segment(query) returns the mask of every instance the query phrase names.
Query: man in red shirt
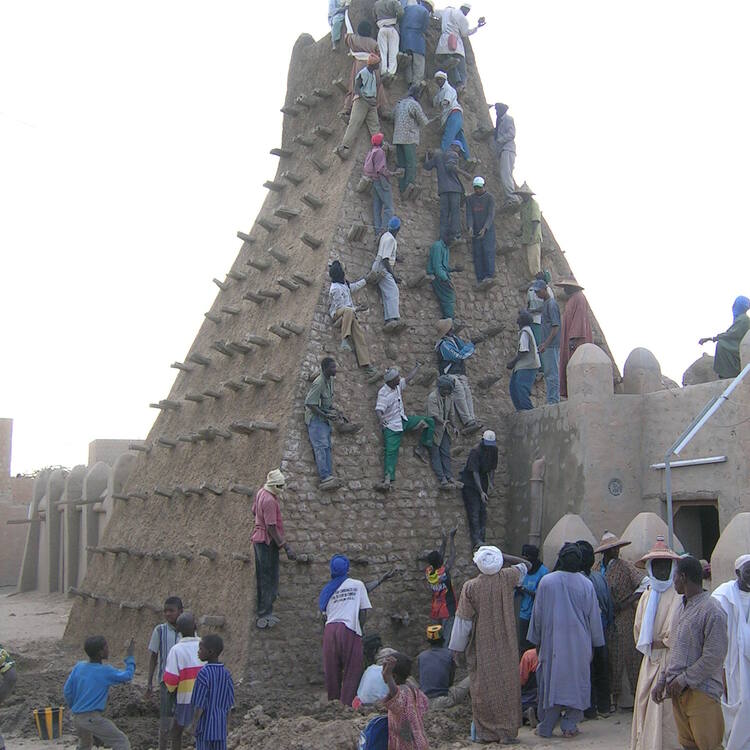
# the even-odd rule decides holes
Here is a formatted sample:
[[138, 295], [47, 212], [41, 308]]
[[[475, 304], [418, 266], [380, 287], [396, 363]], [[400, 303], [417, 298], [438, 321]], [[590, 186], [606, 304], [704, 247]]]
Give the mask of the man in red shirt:
[[254, 548], [256, 573], [257, 603], [257, 615], [256, 626], [261, 629], [272, 627], [280, 621], [272, 613], [273, 603], [278, 595], [279, 581], [279, 551], [282, 547], [290, 560], [296, 559], [296, 555], [284, 538], [284, 531], [279, 500], [285, 484], [285, 477], [277, 468], [268, 473], [266, 483], [256, 494], [252, 508], [255, 518], [255, 525], [251, 539]]

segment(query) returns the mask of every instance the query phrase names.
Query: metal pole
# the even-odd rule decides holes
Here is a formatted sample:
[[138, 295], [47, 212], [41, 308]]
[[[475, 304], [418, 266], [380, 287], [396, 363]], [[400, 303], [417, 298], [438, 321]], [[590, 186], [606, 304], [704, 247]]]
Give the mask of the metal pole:
[[670, 457], [669, 455], [665, 457], [665, 469], [666, 491], [668, 537], [668, 545], [669, 549], [673, 549], [674, 528], [673, 507], [672, 490]]

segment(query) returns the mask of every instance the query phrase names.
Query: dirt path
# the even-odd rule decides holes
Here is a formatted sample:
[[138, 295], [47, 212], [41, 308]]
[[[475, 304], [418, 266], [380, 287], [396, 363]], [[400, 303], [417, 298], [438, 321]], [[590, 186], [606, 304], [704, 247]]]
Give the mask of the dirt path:
[[[17, 664], [19, 679], [16, 691], [0, 708], [0, 725], [9, 750], [45, 750], [76, 747], [68, 715], [62, 740], [45, 743], [37, 739], [31, 712], [34, 708], [61, 705], [63, 684], [72, 666], [82, 655], [79, 648], [66, 646], [61, 640], [71, 603], [65, 595], [42, 595], [35, 593], [11, 596], [0, 591], [0, 642], [9, 650]], [[272, 708], [256, 707], [238, 684], [238, 706], [232, 719], [228, 750], [354, 750], [359, 732], [368, 718], [338, 704], [327, 704], [323, 695], [311, 695], [307, 704], [298, 700]], [[120, 686], [111, 691], [107, 713], [130, 738], [133, 750], [146, 750], [153, 745], [157, 723], [157, 706], [143, 697], [144, 672], [141, 666], [136, 673], [135, 684]], [[431, 750], [462, 750], [475, 747], [468, 739], [471, 716], [469, 705], [465, 705], [428, 715], [426, 723]], [[631, 714], [625, 711], [608, 719], [583, 723], [580, 737], [567, 744], [579, 750], [625, 750], [629, 746]], [[538, 738], [525, 726], [519, 734], [519, 749], [549, 750], [561, 746], [560, 734], [551, 741]], [[120, 664], [121, 650], [113, 643], [114, 665]]]

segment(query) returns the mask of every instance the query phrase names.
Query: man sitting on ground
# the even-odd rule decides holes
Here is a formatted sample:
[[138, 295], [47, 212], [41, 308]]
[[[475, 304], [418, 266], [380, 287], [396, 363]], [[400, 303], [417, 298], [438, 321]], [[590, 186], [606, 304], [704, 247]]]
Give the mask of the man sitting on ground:
[[441, 624], [427, 625], [426, 636], [429, 644], [429, 648], [421, 652], [417, 658], [419, 678], [419, 687], [428, 698], [435, 698], [447, 695], [455, 677], [455, 664], [450, 650], [446, 647]]

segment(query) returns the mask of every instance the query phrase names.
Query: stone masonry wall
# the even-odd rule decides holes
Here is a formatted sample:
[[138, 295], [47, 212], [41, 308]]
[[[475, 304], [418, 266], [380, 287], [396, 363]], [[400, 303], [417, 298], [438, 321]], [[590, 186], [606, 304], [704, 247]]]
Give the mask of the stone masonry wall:
[[[440, 531], [459, 524], [456, 587], [473, 573], [460, 493], [440, 494], [431, 470], [412, 456], [415, 435], [404, 438], [396, 488], [384, 497], [372, 489], [382, 478], [382, 447], [374, 407], [378, 384], [368, 385], [351, 352], [339, 352], [339, 333], [327, 319], [328, 262], [339, 257], [352, 281], [367, 274], [376, 251], [371, 229], [356, 243], [345, 239], [352, 223], [372, 224], [371, 197], [354, 191], [370, 139], [362, 131], [352, 158], [343, 164], [331, 153], [346, 127], [337, 116], [343, 96], [332, 81], [348, 78], [351, 58], [331, 52], [328, 37], [318, 42], [303, 34], [293, 50], [286, 97], [281, 161], [259, 219], [245, 239], [238, 257], [192, 347], [152, 428], [105, 534], [104, 545], [125, 550], [116, 554], [93, 554], [83, 588], [85, 596], [74, 607], [66, 634], [78, 640], [93, 629], [115, 636], [137, 635], [140, 661], [164, 596], [177, 593], [200, 615], [221, 615], [226, 661], [263, 695], [322, 680], [317, 593], [328, 578], [328, 558], [340, 551], [352, 557], [352, 574], [367, 581], [395, 566], [399, 574], [375, 592], [367, 632], [380, 632], [384, 641], [412, 652], [421, 644], [430, 604], [420, 557], [439, 543]], [[435, 376], [435, 322], [442, 316], [428, 282], [413, 288], [408, 283], [424, 273], [429, 247], [437, 239], [438, 209], [434, 174], [418, 171], [421, 194], [414, 203], [402, 203], [395, 188], [395, 212], [402, 218], [397, 273], [404, 278], [401, 313], [409, 328], [393, 338], [382, 334], [382, 306], [375, 288], [362, 289], [357, 300], [370, 306], [361, 316], [374, 363], [380, 370], [397, 363], [405, 373], [418, 359], [424, 365], [416, 383], [404, 393], [408, 412], [421, 413]], [[529, 274], [518, 247], [519, 216], [498, 214], [497, 284], [487, 293], [476, 292], [470, 249], [462, 245], [452, 250], [453, 261], [466, 269], [455, 277], [458, 318], [466, 323], [466, 338], [496, 326], [500, 332], [482, 343], [468, 365], [478, 416], [486, 426], [503, 434], [510, 407], [506, 362], [516, 349], [516, 312], [523, 303]], [[296, 564], [282, 558], [281, 595], [274, 608], [281, 623], [268, 632], [254, 629], [255, 592], [251, 545], [252, 499], [242, 488], [258, 489], [269, 469], [279, 465], [289, 479], [282, 507], [287, 536], [301, 558]], [[316, 471], [303, 419], [303, 400], [322, 355], [332, 354], [339, 364], [336, 405], [364, 428], [354, 435], [334, 435], [334, 468], [344, 485], [334, 494], [318, 492]], [[476, 67], [470, 67], [469, 84], [463, 97], [467, 137], [491, 192], [499, 197], [497, 174], [488, 139], [475, 131], [492, 127]], [[488, 541], [504, 544], [508, 474], [501, 440], [496, 492], [491, 499]], [[557, 278], [570, 269], [546, 226], [543, 257]], [[453, 442], [456, 475], [478, 436]], [[273, 423], [274, 431], [233, 432], [231, 424], [256, 420]], [[425, 133], [418, 157], [439, 144], [437, 128]], [[388, 91], [392, 104], [406, 92], [401, 76]], [[270, 333], [267, 327], [289, 321], [288, 338]], [[274, 213], [281, 205], [301, 213], [291, 220]], [[314, 209], [302, 198], [310, 192], [324, 204]], [[356, 26], [357, 13], [373, 4], [359, 1], [351, 6]], [[280, 299], [257, 298], [257, 291], [279, 291]], [[321, 243], [315, 250], [300, 240], [305, 233]], [[392, 136], [392, 123], [382, 123], [387, 141]], [[433, 27], [428, 47], [434, 49], [437, 32]], [[277, 280], [296, 281], [292, 292]], [[428, 57], [428, 77], [438, 68]], [[197, 365], [195, 353], [211, 362]]]

